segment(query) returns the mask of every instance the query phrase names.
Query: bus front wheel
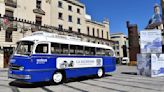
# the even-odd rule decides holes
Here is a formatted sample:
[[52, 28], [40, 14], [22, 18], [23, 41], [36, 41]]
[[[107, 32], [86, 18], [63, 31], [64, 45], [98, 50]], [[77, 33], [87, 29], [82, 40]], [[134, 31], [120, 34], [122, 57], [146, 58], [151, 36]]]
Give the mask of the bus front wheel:
[[99, 68], [97, 72], [97, 76], [100, 78], [103, 77], [104, 73], [104, 70], [101, 68]]
[[53, 78], [53, 82], [57, 84], [61, 83], [63, 81], [63, 77], [64, 77], [62, 73], [60, 72], [56, 72], [55, 74], [54, 72]]

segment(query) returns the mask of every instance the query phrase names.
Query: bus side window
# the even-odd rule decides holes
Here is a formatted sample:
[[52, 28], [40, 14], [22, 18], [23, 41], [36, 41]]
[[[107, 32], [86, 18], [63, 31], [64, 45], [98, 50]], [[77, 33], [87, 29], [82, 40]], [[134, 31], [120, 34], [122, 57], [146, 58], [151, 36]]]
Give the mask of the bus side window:
[[101, 53], [101, 48], [96, 48], [96, 55], [100, 55], [101, 57], [102, 53], [101, 55], [102, 51]]
[[105, 50], [101, 48], [96, 48], [96, 55], [104, 56], [105, 54]]
[[113, 51], [108, 49], [108, 50], [105, 51], [106, 55], [109, 56], [113, 56], [114, 54], [114, 52]]
[[61, 53], [62, 54], [69, 54], [69, 51], [68, 44], [61, 44], [61, 50], [62, 48]]
[[61, 52], [60, 44], [56, 43], [51, 43], [51, 53], [54, 54], [60, 54]]
[[76, 46], [74, 45], [70, 45], [70, 54], [75, 54]]
[[85, 55], [90, 55], [90, 51], [91, 52], [89, 47], [85, 47]]
[[83, 46], [76, 46], [75, 54], [79, 55], [83, 55]]
[[38, 44], [35, 51], [37, 53], [48, 53], [48, 44]]
[[95, 55], [95, 48], [93, 47], [91, 47], [91, 52], [90, 53], [91, 55]]

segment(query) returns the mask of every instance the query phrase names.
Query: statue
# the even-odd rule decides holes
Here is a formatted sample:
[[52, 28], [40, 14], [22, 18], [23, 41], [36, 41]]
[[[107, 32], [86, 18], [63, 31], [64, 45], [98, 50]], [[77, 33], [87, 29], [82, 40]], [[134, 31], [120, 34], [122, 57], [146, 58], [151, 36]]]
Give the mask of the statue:
[[160, 23], [162, 22], [162, 15], [160, 13], [160, 6], [157, 4], [155, 4], [154, 9], [154, 14], [150, 20], [149, 19], [149, 24]]

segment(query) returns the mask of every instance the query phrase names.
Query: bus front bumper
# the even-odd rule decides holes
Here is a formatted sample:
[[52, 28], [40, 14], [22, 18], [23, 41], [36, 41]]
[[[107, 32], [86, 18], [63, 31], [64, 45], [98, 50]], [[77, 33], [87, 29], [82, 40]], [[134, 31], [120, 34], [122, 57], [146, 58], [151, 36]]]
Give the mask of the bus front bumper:
[[10, 78], [17, 79], [23, 79], [27, 80], [31, 79], [31, 76], [29, 75], [20, 75], [12, 74], [8, 74], [9, 79]]

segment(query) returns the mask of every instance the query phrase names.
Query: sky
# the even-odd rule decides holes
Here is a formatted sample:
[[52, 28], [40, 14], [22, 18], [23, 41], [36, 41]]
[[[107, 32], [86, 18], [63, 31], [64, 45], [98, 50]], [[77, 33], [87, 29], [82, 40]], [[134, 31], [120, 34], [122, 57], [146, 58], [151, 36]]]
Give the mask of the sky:
[[80, 0], [80, 2], [81, 2], [86, 6], [86, 10], [87, 14], [91, 15], [92, 19], [92, 20], [100, 22], [102, 22], [104, 18], [108, 18], [110, 23], [110, 32], [113, 33], [121, 33], [119, 32], [126, 34], [124, 35], [128, 35], [128, 33], [126, 25], [126, 21], [130, 21], [131, 24], [137, 24], [138, 26], [138, 31], [140, 31], [144, 29], [147, 25], [150, 18], [153, 16], [154, 12], [153, 8], [156, 3], [160, 5], [160, 0]]

